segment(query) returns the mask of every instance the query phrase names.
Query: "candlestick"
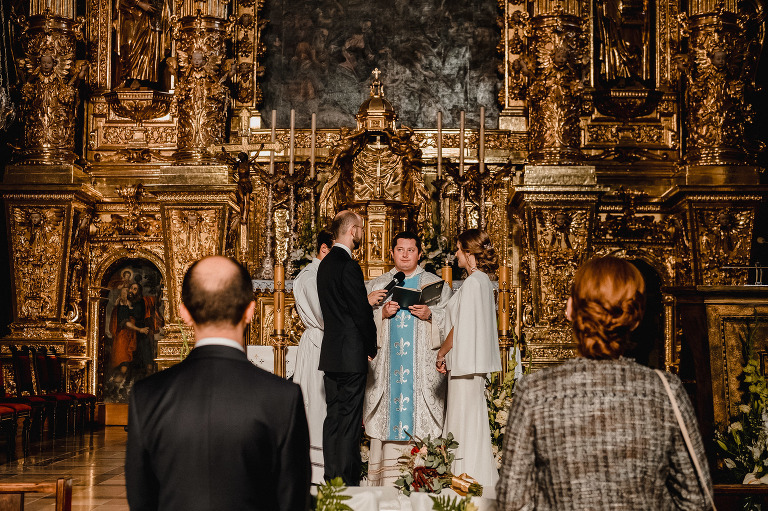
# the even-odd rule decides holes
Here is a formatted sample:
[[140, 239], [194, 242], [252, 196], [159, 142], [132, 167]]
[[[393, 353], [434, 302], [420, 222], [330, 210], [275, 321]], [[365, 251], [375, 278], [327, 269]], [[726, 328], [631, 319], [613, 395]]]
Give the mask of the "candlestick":
[[273, 147], [270, 152], [270, 157], [269, 168], [270, 174], [274, 174], [275, 170], [274, 162], [275, 156], [275, 150], [274, 146], [276, 139], [276, 110], [272, 110], [271, 119], [271, 142], [273, 145]]
[[314, 178], [316, 170], [315, 167], [315, 161], [316, 155], [315, 151], [316, 141], [316, 113], [312, 113], [311, 120], [311, 138], [310, 161], [310, 178]]
[[284, 330], [284, 324], [285, 316], [284, 305], [285, 295], [284, 291], [285, 273], [285, 267], [281, 264], [275, 264], [274, 269], [274, 329], [276, 333], [282, 333]]
[[485, 107], [481, 105], [480, 110], [480, 119], [479, 138], [478, 153], [479, 169], [479, 173], [483, 173], [485, 169], [485, 151], [484, 147], [485, 143]]
[[442, 112], [438, 110], [437, 117], [437, 139], [436, 143], [437, 147], [437, 177], [439, 180], [442, 176]]
[[452, 288], [452, 269], [449, 265], [444, 265], [441, 269], [441, 276], [444, 281], [448, 284], [448, 286]]
[[509, 267], [503, 264], [499, 268], [499, 292], [498, 299], [499, 329], [500, 333], [505, 334], [509, 333], [510, 321], [510, 312], [509, 308], [510, 302], [509, 288], [510, 281], [509, 283], [510, 272]]
[[291, 108], [290, 115], [290, 125], [289, 148], [289, 175], [293, 175], [294, 171], [294, 157], [295, 135], [295, 110]]
[[464, 144], [465, 122], [465, 112], [462, 110], [460, 113], [460, 122], [459, 145], [459, 175], [462, 176], [464, 172]]

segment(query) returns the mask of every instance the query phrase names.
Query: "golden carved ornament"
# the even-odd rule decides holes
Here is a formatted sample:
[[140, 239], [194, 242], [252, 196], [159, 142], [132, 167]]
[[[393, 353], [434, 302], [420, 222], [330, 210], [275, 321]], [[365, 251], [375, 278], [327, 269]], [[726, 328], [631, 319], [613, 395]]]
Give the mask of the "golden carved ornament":
[[64, 228], [63, 223], [65, 212], [61, 207], [11, 207], [11, 227], [12, 253], [17, 306], [16, 315], [17, 319], [35, 320], [42, 318], [56, 318], [59, 298], [60, 268], [63, 255]]
[[747, 283], [748, 271], [743, 267], [749, 265], [754, 214], [752, 210], [733, 210], [726, 208], [720, 209], [702, 209], [696, 210], [697, 221], [699, 228], [698, 246], [702, 281], [706, 285], [743, 285]]
[[72, 163], [75, 159], [75, 114], [78, 98], [76, 83], [85, 77], [88, 69], [88, 62], [75, 63], [75, 38], [81, 39], [82, 20], [75, 21], [53, 15], [48, 8], [44, 14], [32, 17], [23, 32], [22, 41], [25, 57], [17, 60], [17, 68], [21, 84], [21, 117], [24, 123], [24, 148], [21, 155], [26, 163]]
[[178, 45], [178, 58], [176, 62], [172, 61], [172, 66], [176, 66], [178, 84], [175, 92], [179, 110], [179, 118], [177, 142], [178, 150], [175, 156], [179, 163], [214, 162], [214, 160], [207, 147], [223, 144], [226, 137], [227, 110], [229, 102], [229, 89], [224, 83], [236, 74], [235, 64], [231, 61], [226, 70], [221, 69], [225, 51], [225, 41], [231, 28], [230, 24], [221, 19], [203, 15], [198, 11], [197, 16], [183, 18], [174, 22], [174, 30]]

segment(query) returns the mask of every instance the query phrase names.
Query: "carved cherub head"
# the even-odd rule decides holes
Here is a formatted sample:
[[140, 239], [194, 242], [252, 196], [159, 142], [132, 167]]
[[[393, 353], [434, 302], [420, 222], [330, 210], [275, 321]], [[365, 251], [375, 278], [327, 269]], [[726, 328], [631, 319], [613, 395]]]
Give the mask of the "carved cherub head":
[[734, 219], [732, 214], [728, 210], [724, 210], [718, 213], [717, 220], [718, 227], [722, 230], [731, 230], [734, 225]]
[[194, 211], [189, 211], [186, 215], [188, 225], [190, 229], [194, 229], [197, 225], [200, 219], [198, 213]]
[[557, 211], [552, 218], [552, 224], [555, 230], [562, 231], [566, 231], [570, 226], [571, 222], [571, 218], [566, 212], [562, 211]]
[[717, 47], [708, 53], [709, 60], [714, 68], [721, 70], [725, 68], [727, 64], [727, 53], [722, 47]]
[[568, 63], [568, 52], [567, 48], [563, 45], [558, 45], [554, 50], [552, 54], [552, 61], [553, 65], [557, 68], [564, 68]]
[[202, 69], [205, 65], [207, 60], [203, 52], [199, 50], [195, 50], [191, 53], [190, 64], [194, 69], [198, 70]]
[[56, 62], [56, 61], [52, 53], [46, 52], [41, 56], [40, 61], [40, 72], [45, 75], [49, 75], [53, 72]]

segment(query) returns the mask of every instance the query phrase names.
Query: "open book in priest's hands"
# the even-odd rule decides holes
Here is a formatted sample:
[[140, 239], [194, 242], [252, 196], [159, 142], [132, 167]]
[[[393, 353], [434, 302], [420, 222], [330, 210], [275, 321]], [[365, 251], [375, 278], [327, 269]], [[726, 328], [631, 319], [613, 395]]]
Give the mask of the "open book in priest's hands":
[[444, 281], [440, 280], [419, 290], [398, 286], [393, 289], [392, 301], [397, 302], [401, 309], [409, 307], [412, 305], [433, 305], [439, 302], [442, 292]]

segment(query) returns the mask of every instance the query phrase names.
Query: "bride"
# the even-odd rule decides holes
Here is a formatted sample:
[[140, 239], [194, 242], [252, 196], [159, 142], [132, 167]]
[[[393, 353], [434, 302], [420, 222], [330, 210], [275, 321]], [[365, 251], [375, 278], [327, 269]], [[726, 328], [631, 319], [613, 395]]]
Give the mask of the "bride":
[[483, 487], [483, 497], [494, 498], [498, 473], [492, 450], [491, 437], [485, 393], [485, 378], [487, 373], [501, 371], [493, 286], [487, 274], [498, 269], [497, 256], [487, 233], [477, 229], [468, 229], [458, 237], [456, 258], [460, 267], [467, 271], [468, 277], [445, 306], [448, 335], [438, 352], [436, 363], [438, 371], [448, 374], [446, 413], [443, 435], [452, 433], [459, 444], [452, 471], [456, 476], [465, 473], [477, 480]]

